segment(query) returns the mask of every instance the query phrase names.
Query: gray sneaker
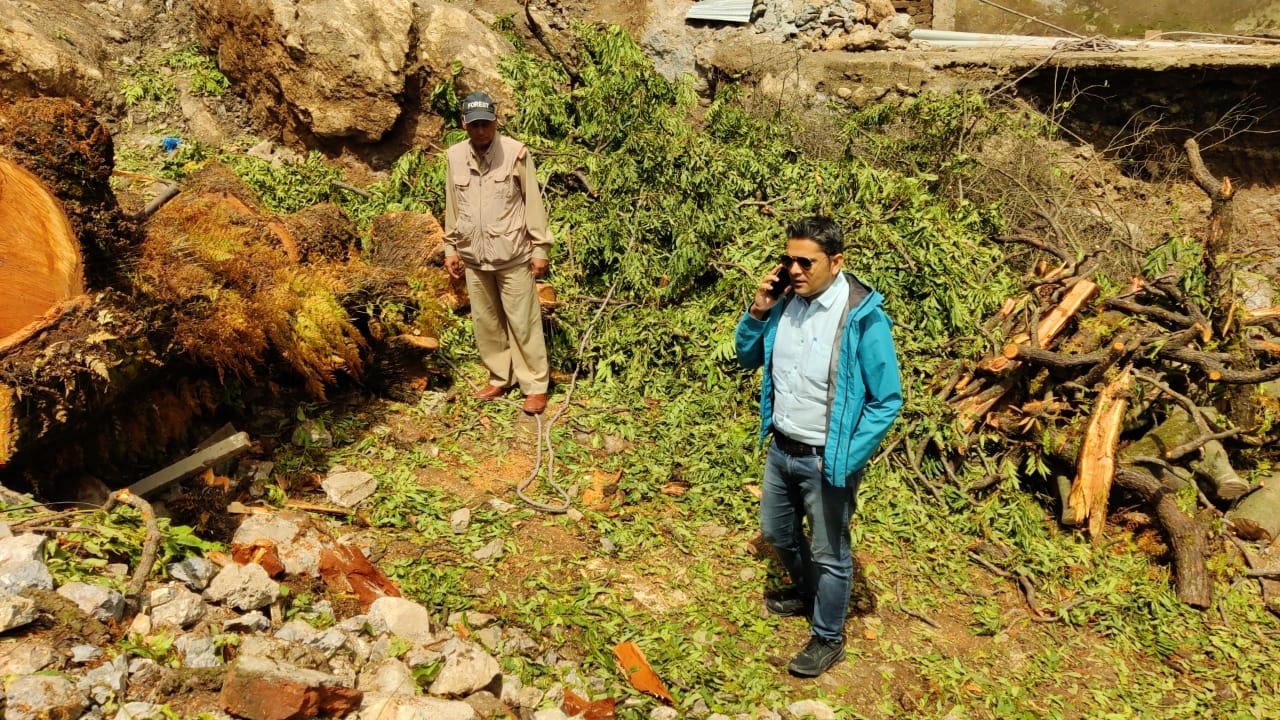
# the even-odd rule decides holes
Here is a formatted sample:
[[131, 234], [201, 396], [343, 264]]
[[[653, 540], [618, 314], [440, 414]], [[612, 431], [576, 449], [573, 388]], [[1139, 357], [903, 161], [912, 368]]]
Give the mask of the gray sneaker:
[[817, 677], [845, 658], [844, 640], [831, 641], [812, 636], [804, 649], [790, 662], [788, 669], [793, 674], [804, 677]]

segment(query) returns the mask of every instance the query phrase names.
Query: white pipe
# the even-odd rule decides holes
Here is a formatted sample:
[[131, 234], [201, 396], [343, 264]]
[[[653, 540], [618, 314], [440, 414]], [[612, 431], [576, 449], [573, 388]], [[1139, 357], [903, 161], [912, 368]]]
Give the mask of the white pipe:
[[[952, 31], [919, 29], [911, 32], [910, 39], [927, 42], [936, 47], [974, 48], [979, 47], [1016, 47], [1051, 48], [1058, 43], [1072, 43], [1081, 42], [1079, 38], [989, 34]], [[1151, 40], [1117, 40], [1108, 38], [1107, 40], [1124, 49], [1171, 49], [1175, 48], [1232, 49], [1242, 49], [1241, 45], [1218, 43], [1206, 43]]]

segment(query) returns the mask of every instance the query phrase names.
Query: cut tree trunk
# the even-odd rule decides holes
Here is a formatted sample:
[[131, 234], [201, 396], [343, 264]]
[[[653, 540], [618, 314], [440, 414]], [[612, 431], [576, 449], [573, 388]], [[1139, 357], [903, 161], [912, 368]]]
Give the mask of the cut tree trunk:
[[83, 265], [78, 242], [61, 206], [46, 186], [32, 174], [8, 159], [0, 157], [0, 349], [17, 342], [10, 337], [31, 331], [28, 326], [48, 322], [62, 304], [84, 293]]

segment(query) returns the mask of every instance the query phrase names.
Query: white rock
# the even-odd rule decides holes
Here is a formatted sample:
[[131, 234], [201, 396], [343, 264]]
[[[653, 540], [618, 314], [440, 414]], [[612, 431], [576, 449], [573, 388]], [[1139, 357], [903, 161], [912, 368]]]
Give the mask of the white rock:
[[58, 594], [69, 599], [89, 616], [101, 621], [118, 621], [122, 618], [124, 610], [124, 596], [116, 590], [107, 587], [80, 582], [68, 582], [56, 589]]
[[835, 720], [835, 714], [831, 707], [822, 701], [809, 699], [792, 703], [788, 707], [788, 711], [797, 718], [814, 718], [814, 720]]
[[359, 715], [360, 720], [476, 720], [477, 716], [473, 708], [464, 702], [425, 697], [383, 696], [372, 694], [366, 696]]
[[405, 598], [391, 597], [382, 597], [375, 600], [371, 605], [368, 612], [368, 624], [374, 635], [390, 633], [415, 644], [430, 642], [434, 636], [430, 614], [424, 607]]
[[373, 475], [367, 472], [356, 471], [338, 473], [331, 475], [322, 481], [321, 485], [331, 502], [341, 507], [348, 508], [354, 507], [374, 493], [377, 488], [377, 483]]
[[263, 567], [254, 563], [243, 565], [232, 563], [224, 567], [205, 590], [204, 597], [212, 602], [221, 603], [240, 611], [255, 610], [269, 605], [279, 598], [279, 584], [272, 580]]
[[360, 672], [356, 688], [363, 692], [391, 696], [415, 696], [417, 684], [409, 667], [397, 659], [388, 658], [367, 666]]
[[460, 639], [454, 639], [449, 642], [443, 651], [445, 658], [444, 665], [430, 687], [430, 694], [435, 695], [453, 697], [464, 697], [489, 686], [500, 673], [500, 668], [496, 660], [479, 646], [474, 643]]
[[38, 616], [34, 601], [25, 597], [0, 592], [0, 633], [32, 623]]
[[32, 533], [0, 539], [0, 565], [28, 561], [44, 561], [43, 549], [46, 541], [44, 536]]

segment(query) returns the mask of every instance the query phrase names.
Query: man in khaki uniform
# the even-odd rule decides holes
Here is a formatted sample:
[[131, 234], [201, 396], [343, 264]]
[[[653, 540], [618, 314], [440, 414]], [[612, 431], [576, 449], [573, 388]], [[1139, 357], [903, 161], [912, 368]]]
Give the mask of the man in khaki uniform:
[[534, 279], [547, 273], [552, 240], [530, 153], [520, 141], [496, 134], [494, 103], [487, 94], [476, 91], [463, 100], [462, 122], [469, 138], [446, 149], [445, 266], [452, 277], [466, 279], [479, 354], [490, 375], [487, 386], [473, 396], [484, 401], [498, 398], [516, 383], [525, 395], [524, 412], [537, 415], [546, 409], [550, 372]]

